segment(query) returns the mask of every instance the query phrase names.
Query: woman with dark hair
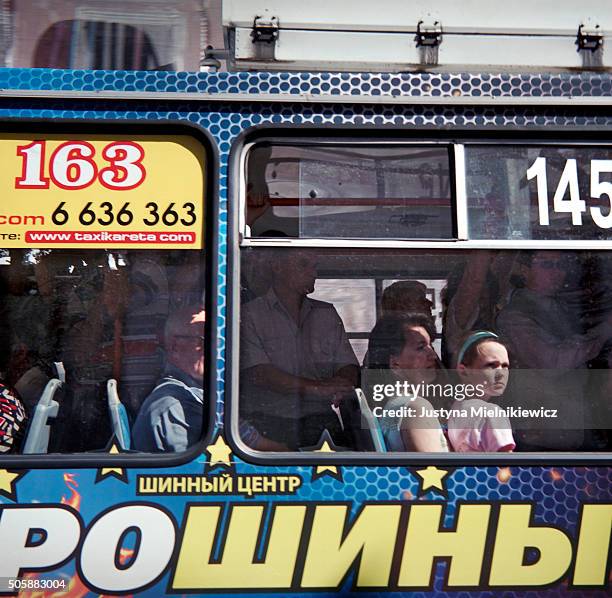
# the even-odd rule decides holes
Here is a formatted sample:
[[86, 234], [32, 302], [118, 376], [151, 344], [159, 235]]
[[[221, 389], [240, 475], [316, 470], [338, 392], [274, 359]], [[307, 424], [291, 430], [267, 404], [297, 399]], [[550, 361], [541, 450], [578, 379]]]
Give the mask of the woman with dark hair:
[[[435, 379], [439, 363], [438, 358], [431, 344], [434, 333], [431, 326], [431, 320], [422, 314], [390, 314], [382, 317], [371, 332], [368, 348], [369, 359], [366, 378], [374, 415], [379, 419], [388, 449], [392, 451], [448, 452], [447, 444], [438, 419], [430, 402], [420, 396], [417, 390]], [[382, 406], [377, 403], [386, 400]]]

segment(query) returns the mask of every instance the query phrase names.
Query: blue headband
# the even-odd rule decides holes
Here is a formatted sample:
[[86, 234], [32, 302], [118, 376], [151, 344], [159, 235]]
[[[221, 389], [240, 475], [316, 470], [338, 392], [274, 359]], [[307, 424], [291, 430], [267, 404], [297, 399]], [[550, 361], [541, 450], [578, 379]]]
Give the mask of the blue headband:
[[465, 340], [460, 349], [458, 353], [457, 360], [457, 366], [462, 363], [465, 356], [465, 354], [470, 347], [477, 342], [484, 339], [491, 339], [498, 340], [499, 336], [493, 332], [487, 331], [479, 331], [473, 333]]

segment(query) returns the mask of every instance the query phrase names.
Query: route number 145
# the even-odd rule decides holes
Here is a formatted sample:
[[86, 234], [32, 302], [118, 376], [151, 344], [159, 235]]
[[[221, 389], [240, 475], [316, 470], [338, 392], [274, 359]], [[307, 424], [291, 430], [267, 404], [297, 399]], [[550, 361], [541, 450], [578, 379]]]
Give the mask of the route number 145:
[[[578, 169], [576, 159], [567, 159], [553, 198], [553, 211], [557, 213], [570, 213], [572, 218], [572, 226], [582, 226], [582, 214], [587, 212], [586, 201], [580, 198], [578, 179]], [[612, 182], [600, 181], [601, 173], [612, 173], [612, 160], [591, 160], [590, 193], [591, 198], [598, 199], [605, 195], [610, 203], [610, 207], [605, 215], [600, 206], [590, 206], [589, 211], [595, 224], [602, 229], [612, 228]], [[527, 180], [536, 179], [539, 216], [539, 224], [545, 226], [550, 224], [549, 214], [548, 187], [545, 157], [538, 157], [527, 171]]]

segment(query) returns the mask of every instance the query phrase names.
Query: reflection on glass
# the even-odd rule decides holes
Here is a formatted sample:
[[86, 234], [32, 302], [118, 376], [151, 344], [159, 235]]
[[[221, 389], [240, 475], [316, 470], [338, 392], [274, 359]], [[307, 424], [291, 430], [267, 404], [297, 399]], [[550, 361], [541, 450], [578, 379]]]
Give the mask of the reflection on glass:
[[181, 70], [198, 71], [206, 47], [223, 48], [223, 33], [221, 23], [221, 0], [131, 0], [127, 2], [96, 0], [30, 0], [26, 2], [0, 2], [0, 66], [23, 68], [39, 67], [54, 68], [132, 70]]
[[[0, 271], [3, 299], [0, 314], [0, 333], [3, 348], [0, 364], [0, 378], [5, 385], [19, 396], [30, 421], [45, 392], [53, 390], [53, 399], [59, 403], [59, 412], [49, 421], [51, 432], [48, 442], [34, 442], [31, 437], [36, 431], [30, 430], [28, 439], [35, 452], [79, 452], [106, 448], [113, 434], [123, 433], [123, 448], [150, 449], [132, 445], [128, 423], [135, 420], [144, 402], [170, 363], [178, 364], [172, 357], [168, 323], [173, 315], [195, 306], [194, 313], [202, 310], [203, 274], [199, 251], [165, 251], [31, 250], [10, 250], [2, 251]], [[203, 355], [201, 344], [203, 325], [197, 324], [197, 347], [182, 343], [183, 349]], [[189, 370], [193, 386], [203, 387], [203, 373], [195, 371]], [[122, 410], [124, 430], [118, 431], [112, 413], [119, 417]], [[204, 416], [201, 401], [199, 407], [199, 439]], [[57, 388], [50, 383], [54, 380], [64, 381]], [[15, 446], [16, 452], [24, 448]]]
[[249, 423], [249, 436], [241, 436], [250, 447], [263, 451], [315, 450], [325, 440], [339, 450], [374, 451], [382, 435], [387, 451], [434, 452], [446, 450], [438, 434], [417, 430], [462, 430], [461, 434], [449, 434], [461, 446], [448, 448], [471, 452], [509, 451], [599, 451], [610, 450], [612, 414], [608, 399], [611, 387], [612, 307], [610, 283], [612, 263], [605, 251], [531, 251], [244, 248], [241, 259], [243, 278], [241, 317], [239, 410], [242, 426]]
[[571, 147], [527, 145], [469, 145], [465, 147], [467, 196], [469, 215], [469, 236], [473, 239], [609, 239], [612, 227], [612, 147], [575, 146]]
[[258, 144], [247, 155], [247, 223], [253, 236], [272, 237], [284, 236], [306, 238], [397, 238], [401, 239], [448, 238], [453, 236], [452, 224], [449, 152], [446, 146], [422, 145], [418, 146], [337, 144], [331, 145], [290, 145]]

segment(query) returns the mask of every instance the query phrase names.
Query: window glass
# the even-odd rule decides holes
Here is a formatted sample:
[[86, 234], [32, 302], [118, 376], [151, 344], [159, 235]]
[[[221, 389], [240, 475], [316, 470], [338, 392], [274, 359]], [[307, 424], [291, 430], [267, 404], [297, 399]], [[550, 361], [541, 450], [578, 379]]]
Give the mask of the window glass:
[[366, 279], [318, 278], [315, 283], [315, 291], [309, 296], [313, 299], [333, 303], [337, 310], [345, 326], [346, 332], [354, 352], [359, 362], [362, 363], [367, 350], [367, 335], [375, 323], [376, 291], [375, 284], [372, 279]]
[[[12, 447], [12, 452], [21, 452], [25, 445], [24, 435], [27, 429], [30, 444], [40, 432], [32, 428], [37, 405], [46, 403], [45, 391], [54, 379], [65, 380], [52, 397], [59, 405], [58, 413], [49, 419], [50, 435], [47, 452], [82, 452], [107, 448], [114, 433], [112, 400], [117, 399], [126, 411], [128, 423], [135, 423], [144, 403], [170, 366], [174, 375], [194, 380], [193, 385], [201, 388], [203, 371], [188, 370], [168, 349], [171, 336], [186, 336], [193, 333], [193, 347], [181, 338], [182, 348], [202, 357], [203, 321], [190, 327], [187, 315], [184, 323], [171, 315], [194, 307], [194, 314], [201, 311], [204, 274], [198, 252], [186, 251], [22, 250], [4, 250], [0, 271], [3, 299], [0, 327], [3, 346], [10, 349], [3, 352], [0, 370], [3, 384], [21, 399], [27, 418]], [[124, 448], [149, 449], [149, 435], [140, 426], [132, 430], [137, 437]], [[113, 394], [108, 384], [109, 380], [117, 380], [117, 395]], [[199, 431], [194, 437], [198, 441], [204, 416], [200, 408]], [[168, 385], [168, 397], [173, 389]]]
[[467, 194], [469, 215], [469, 236], [473, 239], [609, 239], [612, 226], [612, 148], [604, 145], [598, 147], [582, 146], [571, 147], [532, 145], [467, 145], [465, 149]]
[[0, 66], [26, 68], [37, 67], [82, 69], [151, 70], [199, 70], [207, 46], [222, 48], [221, 0], [132, 0], [125, 2], [114, 0], [32, 0], [21, 2], [8, 0], [0, 3]]
[[605, 251], [528, 251], [271, 248], [252, 247], [241, 250], [241, 273], [239, 422], [242, 439], [252, 449], [263, 451], [314, 451], [326, 441], [336, 450], [404, 452], [443, 452], [447, 449], [474, 454], [500, 452], [606, 451], [610, 449], [610, 350], [612, 346], [612, 305], [609, 285], [612, 262]]
[[113, 443], [125, 451], [152, 453], [185, 451], [204, 435], [209, 402], [204, 400], [204, 204], [207, 150], [195, 137], [157, 128], [151, 137], [143, 125], [135, 135], [123, 126], [120, 133], [107, 126], [104, 135], [65, 132], [57, 126], [52, 133], [38, 125], [35, 135], [24, 131], [0, 133], [0, 194], [3, 198], [0, 220], [3, 248], [0, 252], [0, 334], [3, 349], [0, 358], [0, 452], [31, 454], [109, 451]]
[[438, 239], [453, 237], [449, 149], [440, 145], [393, 145], [358, 144], [310, 145], [261, 143], [251, 149], [247, 157], [247, 205], [246, 222], [253, 237], [352, 238]]

